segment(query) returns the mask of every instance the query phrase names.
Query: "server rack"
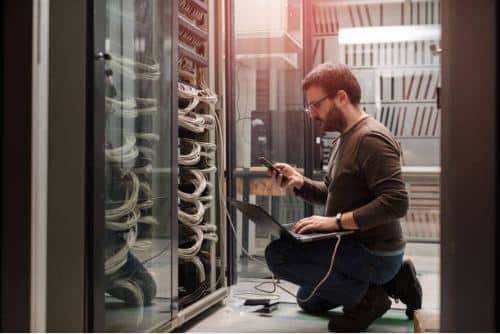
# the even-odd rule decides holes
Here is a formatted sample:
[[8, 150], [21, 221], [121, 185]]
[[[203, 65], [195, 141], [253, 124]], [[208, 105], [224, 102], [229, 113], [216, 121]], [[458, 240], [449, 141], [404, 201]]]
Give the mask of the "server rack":
[[222, 135], [220, 108], [216, 111], [217, 96], [213, 91], [216, 72], [213, 58], [215, 1], [202, 0], [163, 1], [159, 0], [109, 0], [93, 2], [89, 11], [89, 81], [90, 112], [88, 116], [88, 208], [89, 214], [87, 280], [87, 328], [94, 331], [139, 331], [172, 330], [226, 297], [226, 239], [225, 216], [221, 210], [223, 167], [221, 163], [224, 152], [220, 139]]

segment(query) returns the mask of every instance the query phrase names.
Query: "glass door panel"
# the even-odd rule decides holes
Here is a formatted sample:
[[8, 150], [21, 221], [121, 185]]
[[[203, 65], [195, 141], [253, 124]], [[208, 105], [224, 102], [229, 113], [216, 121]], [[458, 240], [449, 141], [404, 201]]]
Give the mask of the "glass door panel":
[[105, 50], [110, 56], [105, 65], [105, 245], [104, 253], [105, 289], [104, 301], [105, 311], [105, 331], [129, 331], [140, 332], [150, 330], [171, 319], [172, 289], [172, 230], [173, 222], [171, 216], [176, 204], [176, 194], [172, 190], [172, 153], [172, 138], [176, 138], [176, 130], [172, 131], [172, 64], [172, 15], [170, 2], [154, 0], [107, 0], [105, 8]]

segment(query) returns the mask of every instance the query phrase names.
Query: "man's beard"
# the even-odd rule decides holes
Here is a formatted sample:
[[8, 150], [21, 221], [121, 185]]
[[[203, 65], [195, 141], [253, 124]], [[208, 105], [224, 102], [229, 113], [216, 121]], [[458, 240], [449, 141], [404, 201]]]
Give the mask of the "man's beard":
[[346, 128], [347, 124], [346, 119], [343, 113], [334, 105], [333, 105], [329, 112], [328, 111], [327, 116], [325, 120], [321, 122], [321, 130], [324, 131], [336, 131], [341, 132]]

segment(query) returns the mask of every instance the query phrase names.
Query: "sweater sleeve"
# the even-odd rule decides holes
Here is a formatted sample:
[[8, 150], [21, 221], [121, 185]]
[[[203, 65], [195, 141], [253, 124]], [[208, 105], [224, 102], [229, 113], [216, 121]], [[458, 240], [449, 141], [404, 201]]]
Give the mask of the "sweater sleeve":
[[391, 141], [381, 134], [373, 133], [365, 136], [361, 141], [358, 152], [358, 162], [360, 167], [360, 171], [367, 184], [368, 188], [373, 195], [371, 201], [365, 205], [359, 208], [354, 210], [353, 215], [356, 222], [361, 230], [367, 230], [393, 220], [404, 216], [408, 209], [408, 197], [402, 177], [400, 158], [400, 151]]
[[329, 176], [326, 176], [323, 181], [317, 181], [304, 177], [304, 184], [300, 190], [294, 189], [295, 194], [301, 197], [305, 200], [313, 204], [321, 205], [325, 205], [328, 195], [328, 189], [330, 182]]

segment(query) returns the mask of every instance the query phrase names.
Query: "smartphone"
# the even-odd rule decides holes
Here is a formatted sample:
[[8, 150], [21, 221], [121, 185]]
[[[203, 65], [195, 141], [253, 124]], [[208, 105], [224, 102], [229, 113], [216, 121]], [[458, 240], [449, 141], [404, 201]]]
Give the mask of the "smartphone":
[[267, 305], [265, 305], [261, 308], [255, 311], [257, 313], [263, 313], [268, 314], [273, 312], [273, 311], [277, 310], [280, 302], [275, 302]]
[[244, 303], [245, 306], [251, 306], [262, 305], [266, 306], [269, 305], [271, 300], [269, 299], [246, 299]]
[[[274, 168], [273, 162], [269, 160], [264, 157], [259, 157], [259, 161], [265, 166], [271, 170], [277, 173], [278, 174], [282, 174], [280, 170], [278, 170], [275, 166]], [[283, 180], [287, 180], [287, 178], [284, 174], [283, 176]]]

